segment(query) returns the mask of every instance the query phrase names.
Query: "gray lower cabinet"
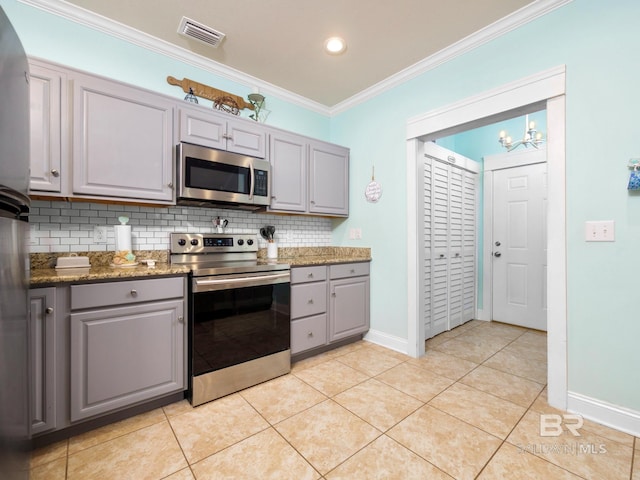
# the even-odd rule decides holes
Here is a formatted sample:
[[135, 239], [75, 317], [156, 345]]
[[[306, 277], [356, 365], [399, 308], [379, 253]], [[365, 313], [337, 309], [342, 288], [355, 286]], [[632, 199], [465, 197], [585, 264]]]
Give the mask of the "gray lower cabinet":
[[29, 340], [29, 367], [31, 399], [30, 415], [31, 419], [31, 435], [39, 434], [57, 428], [56, 413], [56, 332], [57, 324], [56, 287], [34, 289], [29, 291], [30, 310], [28, 330]]
[[350, 264], [335, 265], [329, 266], [329, 302], [330, 308], [329, 313], [329, 342], [338, 341], [369, 330], [370, 314], [369, 309], [370, 297], [369, 263]]
[[369, 262], [325, 266], [291, 267], [291, 351], [294, 355], [365, 333], [369, 328]]
[[327, 344], [327, 299], [326, 266], [314, 266], [312, 267], [299, 267], [291, 269], [291, 351], [292, 355], [323, 345]]
[[185, 329], [184, 278], [151, 279], [71, 286], [70, 343], [70, 421], [77, 421], [112, 411], [167, 394], [185, 390]]

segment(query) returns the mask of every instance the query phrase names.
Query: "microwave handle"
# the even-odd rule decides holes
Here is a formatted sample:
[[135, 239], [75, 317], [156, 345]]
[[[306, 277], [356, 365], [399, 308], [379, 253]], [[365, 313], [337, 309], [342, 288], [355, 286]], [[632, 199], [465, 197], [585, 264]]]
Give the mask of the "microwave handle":
[[255, 182], [255, 172], [253, 162], [249, 162], [250, 172], [250, 188], [249, 199], [253, 199], [254, 194]]

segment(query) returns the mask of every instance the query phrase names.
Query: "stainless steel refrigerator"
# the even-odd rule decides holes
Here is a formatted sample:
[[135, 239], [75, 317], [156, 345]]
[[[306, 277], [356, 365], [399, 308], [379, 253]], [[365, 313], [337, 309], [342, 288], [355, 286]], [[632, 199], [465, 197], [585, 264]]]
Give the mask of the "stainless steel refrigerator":
[[28, 65], [26, 56], [20, 40], [2, 8], [0, 6], [0, 477], [13, 480], [28, 478], [29, 426], [28, 336], [27, 332], [28, 300], [28, 254], [27, 249], [29, 200], [28, 196], [29, 164], [29, 106]]

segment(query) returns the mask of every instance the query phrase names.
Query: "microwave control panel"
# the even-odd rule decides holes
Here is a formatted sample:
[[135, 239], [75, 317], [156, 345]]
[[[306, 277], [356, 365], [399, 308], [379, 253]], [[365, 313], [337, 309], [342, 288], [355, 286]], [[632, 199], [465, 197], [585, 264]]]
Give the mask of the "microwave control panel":
[[268, 172], [264, 170], [259, 170], [255, 169], [255, 180], [254, 195], [259, 196], [268, 197]]

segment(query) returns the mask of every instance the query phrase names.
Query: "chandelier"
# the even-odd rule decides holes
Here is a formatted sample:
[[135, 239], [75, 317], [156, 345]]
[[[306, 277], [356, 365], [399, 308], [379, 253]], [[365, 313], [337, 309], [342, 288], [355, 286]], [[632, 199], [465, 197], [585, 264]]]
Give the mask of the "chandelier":
[[525, 131], [522, 139], [513, 143], [512, 138], [505, 130], [500, 131], [499, 136], [499, 143], [510, 152], [523, 144], [527, 148], [531, 146], [537, 149], [540, 144], [544, 142], [542, 133], [536, 130], [536, 126], [534, 121], [529, 121], [528, 113], [525, 117]]

